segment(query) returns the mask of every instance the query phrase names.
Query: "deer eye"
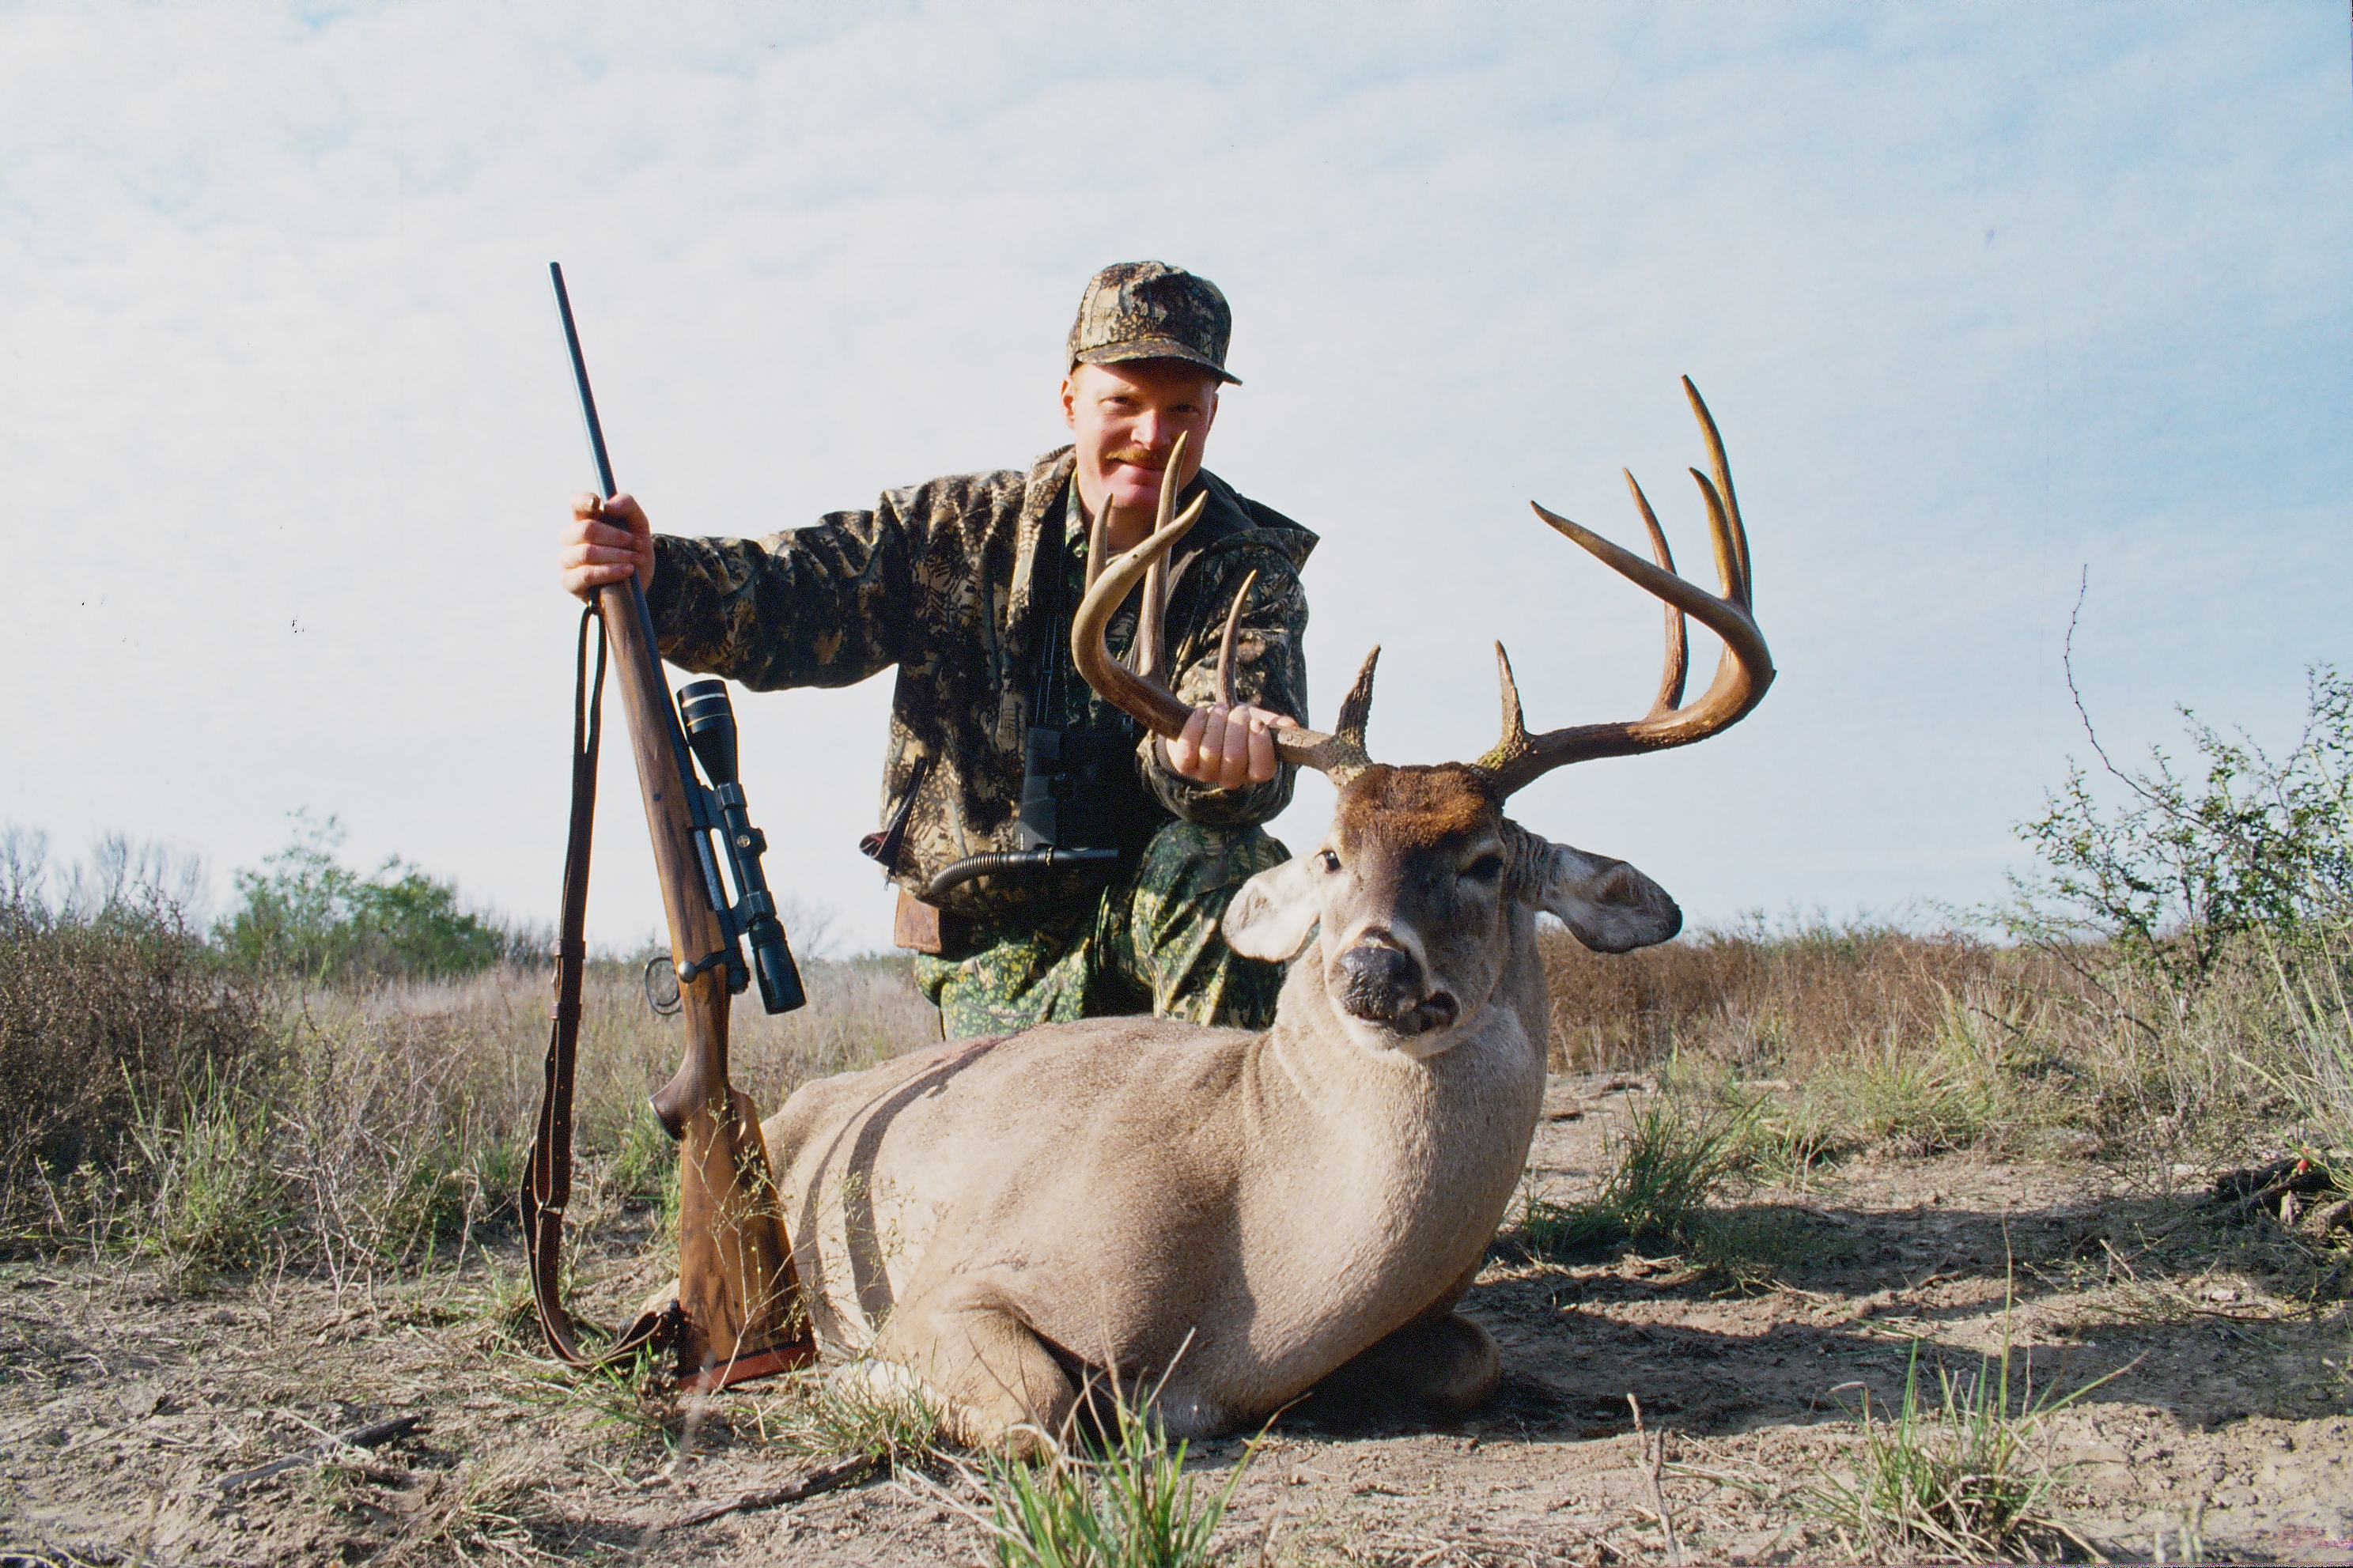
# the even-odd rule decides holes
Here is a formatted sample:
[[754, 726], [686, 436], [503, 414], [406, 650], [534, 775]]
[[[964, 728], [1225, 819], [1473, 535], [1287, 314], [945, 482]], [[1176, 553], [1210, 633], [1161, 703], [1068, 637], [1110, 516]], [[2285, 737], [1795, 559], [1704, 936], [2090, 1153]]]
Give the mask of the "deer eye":
[[1322, 870], [1327, 874], [1336, 874], [1342, 869], [1337, 854], [1328, 849], [1319, 850], [1318, 857]]
[[1504, 862], [1499, 855], [1490, 854], [1479, 858], [1464, 869], [1461, 875], [1470, 879], [1481, 882], [1491, 882], [1500, 876]]

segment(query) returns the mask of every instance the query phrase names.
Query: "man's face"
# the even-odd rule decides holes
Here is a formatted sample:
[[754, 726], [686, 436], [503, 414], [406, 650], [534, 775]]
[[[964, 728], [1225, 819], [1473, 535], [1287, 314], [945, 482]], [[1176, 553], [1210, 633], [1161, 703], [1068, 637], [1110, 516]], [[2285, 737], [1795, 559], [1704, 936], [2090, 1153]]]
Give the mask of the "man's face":
[[1061, 397], [1066, 421], [1075, 436], [1076, 479], [1089, 514], [1097, 514], [1105, 500], [1123, 512], [1154, 509], [1170, 453], [1180, 433], [1189, 437], [1179, 479], [1179, 490], [1198, 474], [1218, 405], [1216, 376], [1182, 359], [1148, 359], [1108, 364], [1077, 365], [1062, 384]]

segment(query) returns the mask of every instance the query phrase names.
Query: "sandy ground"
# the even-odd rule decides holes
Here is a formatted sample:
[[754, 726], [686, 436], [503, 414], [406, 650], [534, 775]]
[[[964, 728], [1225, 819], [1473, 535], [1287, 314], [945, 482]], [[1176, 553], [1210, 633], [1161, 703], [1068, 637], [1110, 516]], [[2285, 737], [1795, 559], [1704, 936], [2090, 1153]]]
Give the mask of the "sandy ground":
[[[2188, 1207], [2094, 1166], [1946, 1159], [1854, 1162], [1799, 1192], [1745, 1194], [1735, 1205], [1783, 1255], [1768, 1277], [1741, 1284], [1669, 1258], [1533, 1266], [1502, 1247], [1466, 1306], [1501, 1342], [1507, 1376], [1497, 1400], [1471, 1419], [1442, 1425], [1301, 1407], [1271, 1429], [1250, 1459], [1220, 1538], [1231, 1562], [1525, 1564], [1670, 1561], [1662, 1512], [1686, 1563], [1839, 1561], [1847, 1552], [1806, 1496], [1851, 1467], [1862, 1396], [1883, 1411], [1899, 1396], [1909, 1357], [1968, 1373], [2009, 1338], [2014, 1377], [2063, 1392], [2117, 1372], [2042, 1428], [2052, 1462], [2067, 1465], [2051, 1510], [2105, 1558], [2181, 1561], [2181, 1529], [2201, 1535], [2209, 1560], [2353, 1563], [2353, 1338], [2320, 1262], [2248, 1226], [2169, 1226]], [[0, 1269], [0, 1562], [214, 1563], [573, 1560], [693, 1563], [872, 1564], [987, 1562], [963, 1478], [889, 1479], [681, 1526], [698, 1509], [793, 1480], [811, 1467], [760, 1438], [782, 1395], [741, 1389], [698, 1415], [650, 1416], [628, 1388], [560, 1374], [485, 1318], [485, 1270], [369, 1290], [291, 1277], [237, 1281], [188, 1299], [121, 1265], [49, 1262]], [[1570, 1198], [1588, 1191], [1606, 1163], [1603, 1131], [1641, 1087], [1559, 1079], [1531, 1159], [1531, 1182]], [[224, 1496], [221, 1478], [303, 1449], [322, 1435], [405, 1415], [416, 1429], [366, 1456], [296, 1468]], [[596, 1292], [616, 1304], [651, 1282], [642, 1229], [614, 1228]], [[1201, 1484], [1220, 1485], [1245, 1450], [1234, 1440], [1194, 1447]]]

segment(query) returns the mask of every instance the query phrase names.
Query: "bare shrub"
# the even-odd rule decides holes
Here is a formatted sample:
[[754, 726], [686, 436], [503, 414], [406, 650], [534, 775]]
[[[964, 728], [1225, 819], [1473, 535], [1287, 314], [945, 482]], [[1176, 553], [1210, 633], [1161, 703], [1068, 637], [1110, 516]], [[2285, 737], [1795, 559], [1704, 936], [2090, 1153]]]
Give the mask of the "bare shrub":
[[58, 1196], [68, 1187], [138, 1200], [144, 1196], [137, 1130], [182, 1127], [210, 1085], [240, 1082], [268, 1068], [273, 1049], [261, 988], [216, 964], [186, 918], [181, 891], [160, 873], [164, 862], [118, 839], [101, 846], [95, 874], [77, 868], [48, 898], [38, 838], [12, 832], [0, 848], [0, 1230], [18, 1239], [82, 1224]]
[[473, 1226], [512, 1207], [520, 1162], [513, 1151], [531, 1114], [522, 1062], [501, 1046], [512, 1039], [521, 990], [495, 972], [466, 982], [307, 994], [287, 1026], [286, 1062], [276, 1094], [281, 1167], [301, 1199], [304, 1230], [297, 1254], [325, 1268], [340, 1285], [464, 1244]]

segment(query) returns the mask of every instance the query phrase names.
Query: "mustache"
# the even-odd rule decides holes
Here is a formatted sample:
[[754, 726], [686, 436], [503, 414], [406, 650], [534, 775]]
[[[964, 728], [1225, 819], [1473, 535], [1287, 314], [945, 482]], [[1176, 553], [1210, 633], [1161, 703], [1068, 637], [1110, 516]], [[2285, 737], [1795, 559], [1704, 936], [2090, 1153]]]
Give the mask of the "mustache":
[[1168, 456], [1166, 452], [1155, 452], [1141, 447], [1127, 446], [1108, 450], [1103, 455], [1103, 460], [1155, 467], [1165, 467]]

